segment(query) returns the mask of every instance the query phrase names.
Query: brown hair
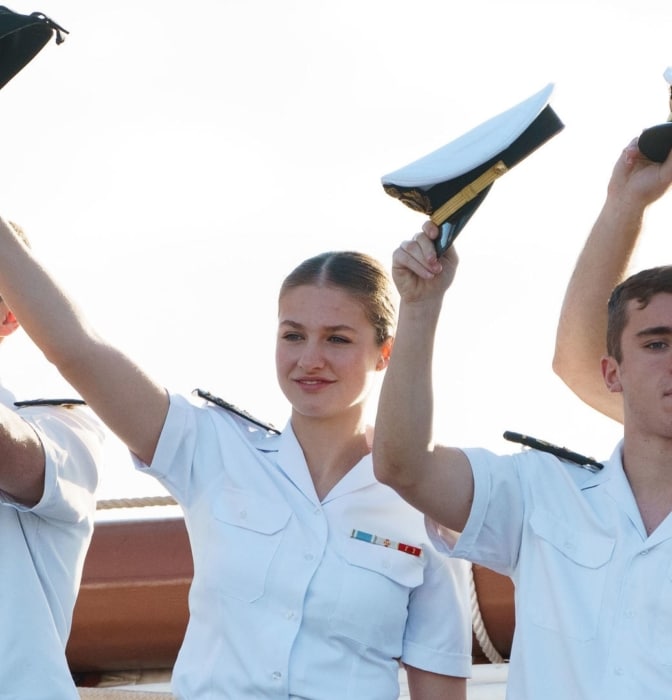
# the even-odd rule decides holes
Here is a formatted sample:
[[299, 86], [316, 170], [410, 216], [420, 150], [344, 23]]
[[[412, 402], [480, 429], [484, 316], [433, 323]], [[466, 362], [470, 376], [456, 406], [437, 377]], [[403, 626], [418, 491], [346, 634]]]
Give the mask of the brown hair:
[[360, 303], [375, 331], [377, 344], [382, 345], [393, 333], [396, 316], [395, 304], [392, 299], [392, 286], [391, 281], [384, 267], [374, 258], [365, 254], [351, 251], [331, 251], [309, 258], [298, 265], [285, 279], [280, 287], [279, 300], [290, 289], [306, 285], [335, 287], [344, 290]]
[[622, 351], [621, 342], [622, 334], [628, 320], [627, 307], [631, 300], [637, 301], [639, 309], [645, 308], [653, 296], [660, 293], [667, 293], [672, 294], [672, 266], [660, 266], [641, 271], [631, 276], [614, 288], [608, 301], [607, 346], [607, 353], [620, 363], [622, 359]]

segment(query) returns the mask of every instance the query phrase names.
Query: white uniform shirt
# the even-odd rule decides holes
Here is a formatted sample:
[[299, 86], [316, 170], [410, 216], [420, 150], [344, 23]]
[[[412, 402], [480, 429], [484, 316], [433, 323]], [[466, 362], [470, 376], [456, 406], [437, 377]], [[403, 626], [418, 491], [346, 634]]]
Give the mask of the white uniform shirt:
[[[157, 477], [183, 507], [194, 560], [194, 577], [190, 593], [190, 622], [173, 674], [173, 693], [184, 699], [300, 698], [326, 700], [391, 700], [398, 697], [398, 659], [433, 672], [467, 677], [470, 671], [472, 645], [466, 563], [439, 556], [427, 542], [423, 517], [374, 478], [370, 456], [361, 461], [319, 502], [301, 449], [289, 425], [280, 437], [216, 406], [197, 407], [181, 396], [174, 396], [151, 467], [140, 467]], [[421, 557], [350, 538], [353, 528], [423, 548]]]
[[[620, 444], [602, 471], [595, 473], [541, 452], [529, 450], [510, 456], [498, 456], [481, 449], [464, 450], [471, 462], [475, 483], [475, 494], [469, 520], [452, 553], [511, 576], [515, 584], [516, 626], [510, 664], [507, 699], [516, 700], [669, 700], [672, 696], [672, 515], [648, 537], [623, 469]], [[437, 545], [450, 550], [451, 538], [428, 518], [428, 532]]]
[[[0, 700], [74, 700], [79, 697], [66, 662], [65, 651], [85, 556], [92, 533], [95, 510], [94, 492], [98, 482], [97, 466], [101, 460], [103, 433], [99, 425], [86, 408], [37, 406], [18, 409], [19, 415], [34, 427], [43, 445], [46, 461], [45, 485], [41, 501], [31, 509], [14, 503], [8, 495], [0, 493]], [[0, 401], [8, 403], [12, 396], [3, 388]]]

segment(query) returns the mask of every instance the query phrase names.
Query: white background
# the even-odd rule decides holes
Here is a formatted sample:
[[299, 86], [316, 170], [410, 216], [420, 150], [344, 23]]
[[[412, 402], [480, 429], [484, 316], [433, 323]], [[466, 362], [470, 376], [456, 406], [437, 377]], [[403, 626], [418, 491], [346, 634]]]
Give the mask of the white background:
[[[201, 386], [282, 427], [289, 410], [276, 385], [273, 361], [277, 288], [289, 270], [306, 257], [328, 249], [360, 248], [389, 264], [394, 247], [417, 231], [425, 218], [383, 193], [379, 177], [433, 150], [553, 82], [552, 106], [566, 125], [564, 131], [497, 182], [458, 240], [461, 270], [444, 309], [435, 369], [437, 430], [441, 440], [458, 445], [483, 445], [499, 451], [518, 449], [500, 438], [505, 429], [528, 433], [604, 459], [620, 434], [620, 426], [586, 408], [551, 372], [556, 320], [570, 271], [602, 202], [612, 165], [631, 138], [668, 116], [668, 87], [661, 74], [672, 61], [672, 4], [667, 0], [454, 1], [450, 0], [225, 0], [84, 2], [75, 0], [11, 4], [19, 12], [43, 11], [71, 32], [61, 47], [52, 42], [0, 93], [0, 211], [25, 227], [37, 252], [84, 308], [94, 324], [169, 388], [186, 393]], [[21, 331], [0, 349], [2, 377], [20, 398], [73, 394]], [[162, 493], [157, 482], [133, 472], [125, 452], [112, 439], [100, 497]], [[671, 195], [652, 209], [634, 267], [669, 262]]]

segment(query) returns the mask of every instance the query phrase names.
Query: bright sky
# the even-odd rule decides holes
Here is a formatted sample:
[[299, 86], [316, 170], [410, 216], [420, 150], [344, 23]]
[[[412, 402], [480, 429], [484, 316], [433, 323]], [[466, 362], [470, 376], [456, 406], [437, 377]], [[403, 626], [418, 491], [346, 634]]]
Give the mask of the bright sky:
[[[564, 131], [497, 182], [458, 240], [461, 270], [444, 309], [435, 367], [437, 431], [444, 442], [510, 451], [518, 448], [500, 439], [505, 429], [523, 432], [602, 458], [610, 453], [621, 427], [582, 405], [550, 371], [555, 325], [569, 273], [602, 202], [610, 171], [621, 150], [640, 130], [668, 118], [668, 88], [661, 74], [672, 61], [672, 3], [668, 0], [485, 0], [459, 3], [446, 0], [208, 0], [99, 3], [65, 0], [34, 3], [14, 1], [12, 10], [42, 11], [71, 32], [61, 47], [52, 42], [0, 93], [2, 121], [2, 213], [24, 225], [37, 252], [82, 305], [95, 325], [169, 388], [186, 393], [200, 386], [282, 427], [289, 409], [276, 385], [273, 361], [277, 289], [284, 275], [302, 259], [327, 249], [362, 249], [389, 264], [394, 247], [417, 231], [425, 218], [383, 193], [379, 177], [433, 150], [553, 82], [552, 106], [566, 125]], [[2, 347], [2, 377], [20, 398], [73, 394], [22, 333]], [[162, 494], [154, 480], [133, 473], [125, 454], [112, 439], [100, 497]], [[635, 268], [669, 261], [671, 195], [651, 209]]]

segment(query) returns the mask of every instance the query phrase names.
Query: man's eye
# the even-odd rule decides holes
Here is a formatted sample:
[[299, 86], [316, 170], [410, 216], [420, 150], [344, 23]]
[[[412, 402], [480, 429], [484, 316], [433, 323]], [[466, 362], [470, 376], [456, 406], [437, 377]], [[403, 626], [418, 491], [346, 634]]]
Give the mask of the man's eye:
[[301, 339], [301, 336], [297, 333], [286, 333], [282, 335], [283, 340], [292, 341], [297, 341]]
[[330, 342], [337, 344], [347, 344], [351, 342], [349, 339], [341, 336], [332, 336], [329, 338]]
[[668, 347], [668, 344], [664, 341], [652, 341], [645, 346], [648, 348], [654, 350], [664, 349]]

